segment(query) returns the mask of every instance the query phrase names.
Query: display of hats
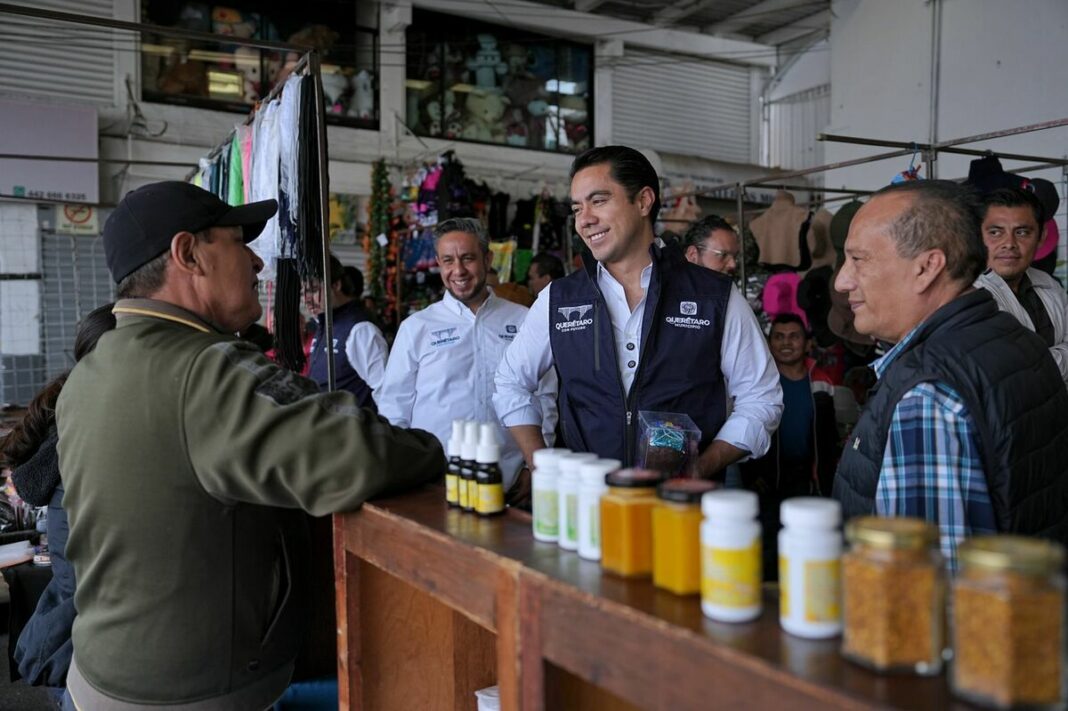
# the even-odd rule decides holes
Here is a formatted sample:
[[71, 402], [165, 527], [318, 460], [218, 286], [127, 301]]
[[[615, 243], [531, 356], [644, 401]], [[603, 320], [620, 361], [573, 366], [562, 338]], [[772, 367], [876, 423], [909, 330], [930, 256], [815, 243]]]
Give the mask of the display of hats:
[[829, 266], [822, 266], [808, 271], [803, 278], [797, 288], [797, 302], [806, 314], [810, 329], [817, 338], [827, 329], [827, 318], [831, 308], [831, 297], [830, 292], [833, 287], [831, 280], [833, 269]]
[[830, 236], [832, 244], [836, 252], [836, 269], [842, 265], [845, 259], [844, 246], [852, 219], [855, 214], [863, 205], [859, 200], [853, 200], [840, 207], [830, 222]]
[[800, 317], [805, 324], [806, 330], [810, 325], [806, 314], [797, 302], [797, 292], [801, 279], [800, 273], [792, 272], [783, 272], [772, 275], [765, 284], [763, 292], [763, 309], [770, 319], [784, 313], [791, 313]]
[[1055, 252], [1060, 239], [1059, 230], [1057, 223], [1054, 219], [1048, 219], [1044, 226], [1044, 237], [1042, 243], [1038, 246], [1034, 258], [1034, 262], [1043, 259]]
[[1060, 200], [1056, 187], [1051, 181], [1040, 178], [1029, 178], [1012, 173], [1005, 172], [998, 158], [992, 154], [972, 161], [970, 164], [968, 177], [965, 183], [973, 186], [981, 193], [986, 193], [999, 188], [1017, 188], [1031, 191], [1037, 197], [1043, 208], [1043, 222], [1053, 217], [1056, 213]]
[[[854, 315], [849, 305], [847, 294], [836, 291], [832, 286], [830, 290], [831, 308], [827, 318], [828, 326], [833, 333], [848, 344], [868, 346], [874, 343], [873, 339], [856, 331], [854, 324]], [[831, 285], [837, 276], [837, 269], [832, 278]]]

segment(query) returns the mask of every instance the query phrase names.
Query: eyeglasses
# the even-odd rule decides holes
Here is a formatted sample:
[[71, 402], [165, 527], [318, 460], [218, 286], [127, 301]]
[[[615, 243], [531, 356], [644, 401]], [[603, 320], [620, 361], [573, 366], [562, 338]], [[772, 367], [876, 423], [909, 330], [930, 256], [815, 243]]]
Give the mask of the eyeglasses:
[[703, 245], [694, 245], [699, 252], [703, 252], [707, 251], [720, 258], [721, 259], [725, 259], [729, 258], [738, 261], [740, 254], [739, 252], [731, 252], [717, 249]]

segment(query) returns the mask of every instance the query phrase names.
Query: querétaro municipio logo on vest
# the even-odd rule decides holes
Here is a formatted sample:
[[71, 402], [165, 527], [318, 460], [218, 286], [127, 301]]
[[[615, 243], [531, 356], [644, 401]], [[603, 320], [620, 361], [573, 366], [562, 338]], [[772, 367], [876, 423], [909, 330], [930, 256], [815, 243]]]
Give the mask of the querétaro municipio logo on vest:
[[564, 320], [555, 322], [554, 327], [561, 332], [568, 332], [582, 330], [593, 324], [593, 318], [584, 318], [593, 308], [592, 304], [560, 307], [556, 308], [559, 314]]
[[692, 301], [681, 301], [679, 307], [681, 317], [669, 316], [665, 317], [665, 322], [675, 327], [691, 329], [700, 329], [711, 325], [711, 321], [707, 319], [695, 318], [698, 311], [697, 303]]

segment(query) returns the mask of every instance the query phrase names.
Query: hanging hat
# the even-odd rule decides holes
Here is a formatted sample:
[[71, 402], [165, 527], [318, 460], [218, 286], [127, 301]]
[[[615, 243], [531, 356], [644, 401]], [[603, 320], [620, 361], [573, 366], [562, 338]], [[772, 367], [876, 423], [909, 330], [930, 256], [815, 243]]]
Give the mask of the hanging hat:
[[797, 299], [797, 291], [801, 278], [797, 272], [781, 272], [770, 277], [764, 287], [763, 294], [763, 310], [771, 318], [786, 313], [791, 313], [800, 317], [804, 323], [806, 329], [810, 328], [806, 313], [799, 307]]
[[[854, 315], [848, 301], [848, 296], [844, 293], [834, 290], [833, 285], [830, 293], [831, 307], [827, 320], [829, 329], [847, 344], [869, 346], [875, 341], [869, 336], [861, 334], [854, 327]], [[837, 270], [832, 279], [832, 284], [837, 275]]]
[[830, 237], [837, 254], [835, 265], [836, 269], [842, 265], [845, 259], [844, 246], [853, 216], [864, 204], [857, 200], [853, 200], [839, 208], [830, 222]]
[[1016, 188], [1030, 191], [1036, 196], [1043, 208], [1042, 223], [1050, 219], [1056, 214], [1060, 199], [1054, 184], [1048, 180], [1040, 178], [1028, 178], [1012, 173], [1005, 172], [998, 158], [992, 154], [972, 161], [969, 168], [969, 174], [966, 183], [972, 186], [982, 194], [1001, 188]]

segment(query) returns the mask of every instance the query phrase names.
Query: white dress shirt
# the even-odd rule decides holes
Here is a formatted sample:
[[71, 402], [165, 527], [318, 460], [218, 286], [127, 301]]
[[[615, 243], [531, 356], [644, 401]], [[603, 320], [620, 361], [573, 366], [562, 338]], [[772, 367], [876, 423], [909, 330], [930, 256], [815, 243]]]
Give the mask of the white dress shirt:
[[373, 394], [381, 387], [387, 360], [388, 348], [385, 338], [377, 326], [369, 321], [363, 321], [353, 326], [345, 343], [345, 352], [350, 364], [361, 378], [370, 388]]
[[[771, 434], [777, 429], [783, 406], [779, 374], [755, 316], [737, 288], [732, 285], [727, 306], [720, 355], [728, 402], [733, 399], [733, 409], [714, 439], [721, 440], [750, 453], [753, 458], [762, 456], [769, 450]], [[500, 420], [506, 427], [537, 424], [537, 410], [532, 404], [539, 379], [552, 368], [553, 361], [549, 333], [549, 317], [550, 283], [540, 294], [529, 312], [519, 335], [508, 349], [497, 370], [494, 403]], [[638, 365], [645, 298], [632, 310], [628, 306], [623, 287], [598, 263], [597, 278], [613, 326], [619, 374], [628, 393]], [[647, 291], [651, 266], [642, 271], [641, 285]], [[700, 357], [700, 354], [679, 353], [679, 358]]]
[[[375, 395], [379, 413], [395, 425], [423, 429], [435, 434], [445, 448], [451, 435], [451, 422], [458, 418], [496, 423], [501, 447], [501, 466], [506, 490], [511, 485], [522, 462], [522, 454], [508, 430], [501, 426], [493, 407], [494, 373], [508, 345], [520, 334], [527, 312], [526, 308], [490, 294], [475, 314], [447, 291], [442, 300], [410, 316], [401, 324], [386, 367], [384, 380]], [[541, 425], [544, 434], [552, 434], [556, 424], [556, 373], [542, 373], [548, 377], [535, 379], [529, 398], [528, 424]]]

